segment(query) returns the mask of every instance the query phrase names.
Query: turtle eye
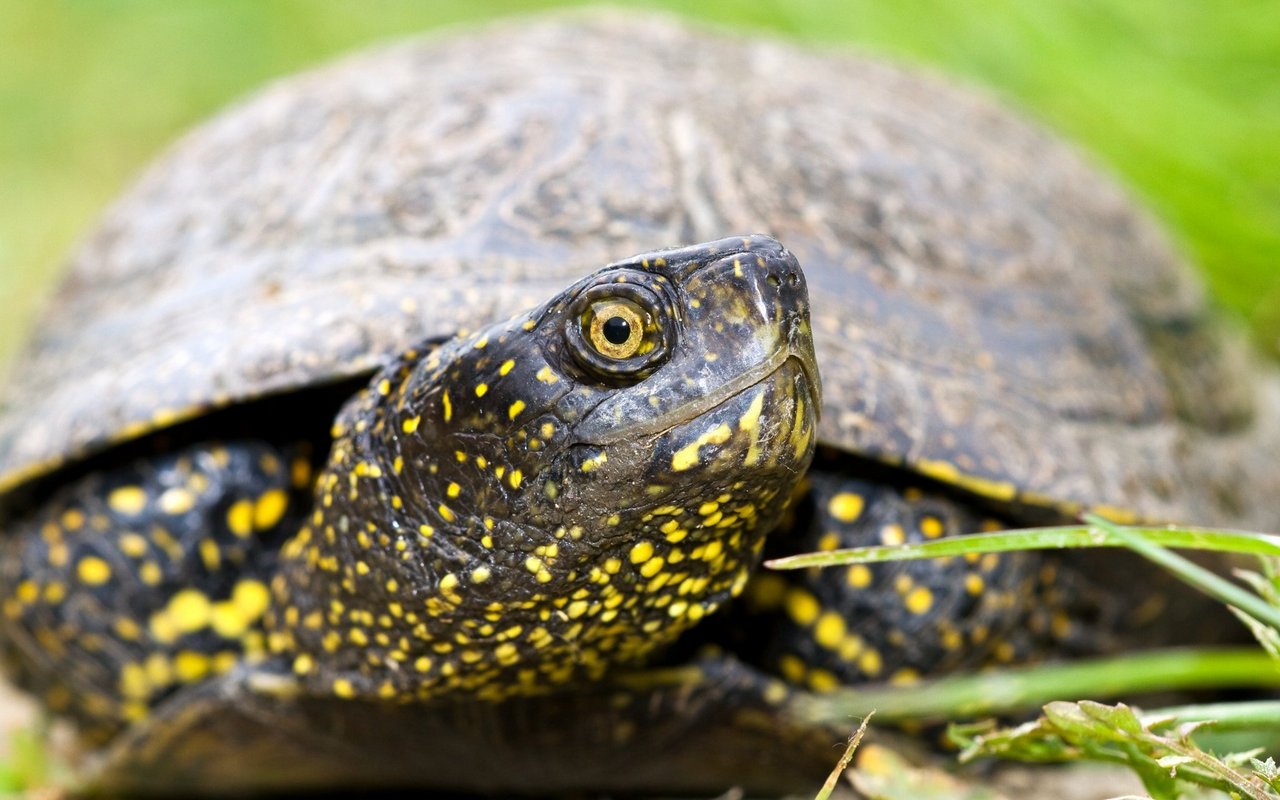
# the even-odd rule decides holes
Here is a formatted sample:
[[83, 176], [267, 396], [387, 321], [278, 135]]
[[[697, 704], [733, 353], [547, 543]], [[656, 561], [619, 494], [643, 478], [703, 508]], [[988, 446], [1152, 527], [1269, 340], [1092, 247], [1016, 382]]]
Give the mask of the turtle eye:
[[[609, 359], [624, 360], [643, 353], [646, 344], [645, 329], [649, 326], [648, 313], [633, 302], [623, 299], [609, 299], [595, 301], [587, 308], [582, 321], [584, 337], [599, 354]], [[649, 340], [647, 348], [652, 349], [653, 343]]]
[[634, 283], [623, 283], [616, 280], [588, 287], [574, 301], [564, 332], [573, 357], [591, 372], [607, 380], [628, 382], [643, 379], [666, 360], [675, 341], [676, 333], [673, 315], [659, 294], [648, 288]]

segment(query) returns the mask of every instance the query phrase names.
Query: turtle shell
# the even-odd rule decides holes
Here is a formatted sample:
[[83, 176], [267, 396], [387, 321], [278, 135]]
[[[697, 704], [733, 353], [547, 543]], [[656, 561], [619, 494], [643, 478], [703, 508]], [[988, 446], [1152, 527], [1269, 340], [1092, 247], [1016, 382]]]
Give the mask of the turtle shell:
[[979, 92], [873, 60], [699, 32], [662, 18], [609, 14], [507, 22], [470, 34], [410, 41], [353, 57], [275, 84], [186, 136], [111, 208], [71, 263], [66, 279], [13, 373], [0, 414], [0, 492], [86, 455], [224, 406], [366, 372], [416, 340], [477, 326], [533, 305], [591, 269], [634, 252], [759, 230], [785, 242], [806, 268], [825, 397], [820, 437], [829, 446], [929, 475], [994, 499], [1068, 511], [1091, 506], [1120, 516], [1277, 528], [1280, 479], [1268, 455], [1280, 451], [1280, 391], [1273, 379], [1259, 379], [1240, 343], [1209, 316], [1202, 289], [1156, 227], [1114, 184], [1062, 143]]

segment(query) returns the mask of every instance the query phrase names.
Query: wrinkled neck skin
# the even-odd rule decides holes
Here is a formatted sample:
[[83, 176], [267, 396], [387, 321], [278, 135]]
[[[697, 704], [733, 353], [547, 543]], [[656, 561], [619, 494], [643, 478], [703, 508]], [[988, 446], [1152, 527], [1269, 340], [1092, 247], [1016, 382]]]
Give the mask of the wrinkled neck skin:
[[[562, 329], [578, 322], [573, 289], [528, 315], [400, 357], [348, 404], [338, 419], [330, 462], [317, 483], [314, 516], [284, 548], [267, 621], [269, 648], [289, 660], [303, 687], [323, 694], [401, 699], [471, 696], [492, 699], [539, 692], [581, 677], [597, 678], [614, 665], [636, 664], [739, 593], [812, 454], [816, 414], [811, 362], [789, 356], [794, 337], [785, 331], [761, 346], [766, 355], [724, 377], [702, 365], [693, 373], [677, 354], [642, 380], [602, 380], [573, 360]], [[672, 316], [689, 299], [688, 288], [657, 276], [655, 286], [669, 297]], [[686, 330], [679, 337], [704, 363], [708, 345]], [[711, 397], [691, 404], [689, 384], [712, 375], [698, 391]], [[748, 314], [737, 321], [745, 335], [762, 324]], [[686, 329], [697, 321], [673, 316]]]

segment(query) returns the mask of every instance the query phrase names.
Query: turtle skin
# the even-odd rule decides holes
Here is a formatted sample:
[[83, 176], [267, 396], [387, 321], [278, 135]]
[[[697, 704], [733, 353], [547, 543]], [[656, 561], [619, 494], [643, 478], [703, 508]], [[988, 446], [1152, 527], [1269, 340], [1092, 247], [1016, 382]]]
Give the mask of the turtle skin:
[[[811, 694], [841, 685], [1112, 646], [1132, 629], [1189, 632], [1154, 599], [1090, 584], [1055, 557], [953, 565], [941, 571], [796, 576], [792, 583], [732, 581], [712, 591], [746, 594], [735, 618], [682, 598], [677, 580], [650, 644], [631, 627], [612, 639], [628, 669], [610, 670], [600, 647], [576, 647], [574, 599], [520, 610], [557, 621], [535, 640], [561, 653], [525, 679], [502, 641], [475, 657], [486, 614], [451, 614], [485, 583], [474, 571], [427, 569], [418, 616], [448, 621], [451, 640], [402, 662], [388, 583], [352, 593], [375, 570], [352, 520], [429, 505], [423, 541], [451, 542], [459, 512], [483, 525], [494, 496], [546, 487], [547, 441], [532, 429], [501, 457], [528, 459], [519, 467], [437, 440], [418, 455], [489, 470], [482, 480], [419, 479], [345, 499], [338, 484], [395, 477], [397, 438], [367, 441], [374, 427], [416, 436], [411, 417], [378, 416], [405, 367], [462, 364], [489, 329], [520, 320], [597, 266], [636, 251], [641, 272], [665, 258], [653, 248], [761, 229], [778, 236], [803, 266], [812, 300], [809, 331], [825, 388], [815, 415], [820, 457], [796, 495], [776, 542], [781, 549], [959, 534], [977, 528], [1063, 521], [1088, 508], [1118, 518], [1276, 528], [1279, 384], [1209, 312], [1201, 289], [1150, 220], [1068, 148], [977, 92], [867, 59], [701, 32], [659, 17], [607, 14], [505, 23], [474, 33], [395, 45], [275, 85], [181, 141], [113, 208], [79, 254], [14, 374], [0, 416], [0, 489], [12, 542], [4, 557], [5, 654], [21, 680], [79, 721], [105, 754], [89, 774], [104, 791], [235, 791], [340, 785], [428, 785], [486, 791], [713, 791], [733, 782], [772, 792], [821, 774], [842, 726], [812, 716]], [[451, 414], [516, 422], [547, 407], [538, 373], [501, 373], [512, 356], [438, 382], [431, 420]], [[678, 532], [719, 525], [737, 496], [699, 486], [678, 508], [697, 518], [614, 560], [649, 582], [674, 579]], [[695, 464], [720, 435], [701, 429], [662, 465]], [[556, 580], [545, 541], [515, 567]], [[536, 779], [510, 783], [486, 764], [525, 763]], [[483, 559], [483, 533], [454, 541], [451, 552]], [[595, 454], [553, 483], [570, 498]], [[583, 514], [626, 505], [599, 492], [576, 506]], [[691, 420], [706, 410], [692, 393], [672, 390]], [[754, 542], [729, 560], [739, 575], [758, 558]], [[732, 380], [732, 371], [708, 361], [702, 383]], [[604, 464], [641, 469], [639, 455], [614, 452]], [[397, 731], [402, 748], [379, 747], [375, 731]], [[643, 416], [644, 407], [620, 405], [614, 424]], [[331, 523], [324, 509], [355, 503]]]

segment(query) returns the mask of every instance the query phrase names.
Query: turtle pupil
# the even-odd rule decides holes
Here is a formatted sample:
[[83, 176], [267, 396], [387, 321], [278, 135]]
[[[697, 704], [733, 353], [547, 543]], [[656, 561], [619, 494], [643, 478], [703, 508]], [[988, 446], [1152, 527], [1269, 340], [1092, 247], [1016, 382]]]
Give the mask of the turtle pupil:
[[621, 345], [627, 342], [631, 335], [631, 327], [629, 322], [621, 316], [615, 316], [606, 320], [602, 327], [602, 331], [606, 339], [611, 343], [615, 345]]

